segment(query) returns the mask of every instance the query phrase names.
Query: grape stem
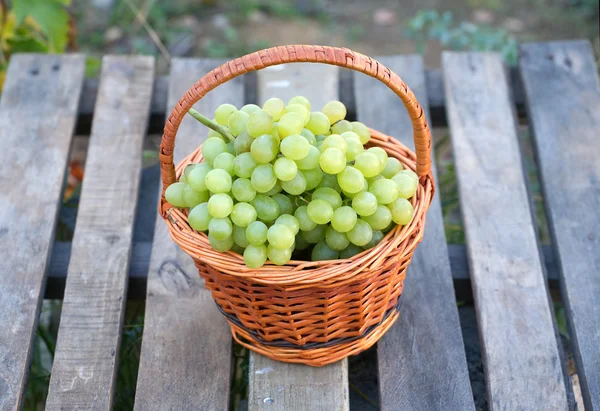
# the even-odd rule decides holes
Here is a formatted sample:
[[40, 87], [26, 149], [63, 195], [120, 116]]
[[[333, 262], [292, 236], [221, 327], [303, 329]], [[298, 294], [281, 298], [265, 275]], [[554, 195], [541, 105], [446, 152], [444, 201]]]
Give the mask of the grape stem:
[[220, 134], [225, 138], [231, 142], [235, 141], [235, 137], [224, 127], [206, 117], [199, 112], [192, 108], [188, 112], [190, 115], [204, 125]]

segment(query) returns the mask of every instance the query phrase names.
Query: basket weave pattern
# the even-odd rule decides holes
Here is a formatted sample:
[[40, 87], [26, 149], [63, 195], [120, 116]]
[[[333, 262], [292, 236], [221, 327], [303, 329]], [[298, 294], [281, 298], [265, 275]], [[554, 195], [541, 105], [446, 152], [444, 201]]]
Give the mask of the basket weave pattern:
[[[241, 344], [253, 350], [278, 360], [321, 366], [367, 349], [378, 340], [397, 319], [399, 301], [407, 268], [415, 248], [422, 238], [426, 212], [433, 195], [433, 180], [430, 170], [430, 133], [421, 108], [411, 92], [398, 76], [373, 59], [346, 49], [315, 46], [287, 46], [263, 50], [229, 62], [207, 74], [192, 87], [176, 106], [166, 124], [160, 151], [163, 193], [159, 208], [167, 224], [172, 238], [192, 257], [220, 309], [229, 321], [234, 338]], [[212, 249], [205, 234], [194, 231], [187, 222], [187, 213], [170, 206], [164, 198], [164, 190], [179, 177], [188, 163], [202, 161], [200, 147], [174, 168], [173, 151], [177, 128], [186, 112], [204, 95], [218, 85], [238, 75], [272, 65], [297, 61], [310, 61], [349, 67], [378, 78], [398, 94], [406, 106], [412, 121], [417, 155], [396, 140], [373, 130], [370, 145], [384, 148], [390, 156], [396, 157], [405, 167], [417, 172], [419, 179], [418, 191], [411, 200], [415, 209], [413, 220], [406, 226], [393, 228], [378, 245], [347, 260], [319, 261], [291, 261], [284, 266], [266, 265], [256, 271], [246, 267], [241, 256], [232, 252], [220, 253]]]

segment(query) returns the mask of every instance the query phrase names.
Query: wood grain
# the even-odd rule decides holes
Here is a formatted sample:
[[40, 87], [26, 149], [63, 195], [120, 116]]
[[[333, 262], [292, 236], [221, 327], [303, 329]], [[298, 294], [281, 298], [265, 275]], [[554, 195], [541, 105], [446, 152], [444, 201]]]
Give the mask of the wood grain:
[[77, 115], [77, 108], [83, 84], [85, 59], [82, 55], [45, 56], [32, 54], [12, 56], [0, 102], [0, 139], [2, 146], [0, 153], [0, 314], [0, 410], [16, 410], [21, 408], [28, 373], [33, 341], [36, 333], [39, 310], [44, 291], [45, 274], [54, 233], [70, 146]]
[[154, 71], [154, 58], [148, 57], [105, 56], [102, 62], [102, 74], [82, 188], [57, 342], [46, 410], [111, 410], [126, 295], [127, 279], [134, 219], [139, 185], [143, 143], [148, 119]]
[[487, 383], [488, 397], [491, 410], [567, 410], [567, 397], [546, 285], [524, 178], [517, 136], [516, 121], [507, 84], [507, 76], [500, 56], [492, 53], [463, 53], [443, 52], [443, 63], [448, 115], [456, 165], [462, 214], [465, 227], [471, 276], [481, 338]]
[[[229, 394], [231, 367], [231, 334], [225, 319], [216, 307], [209, 291], [204, 289], [203, 283], [190, 257], [186, 254], [171, 240], [164, 220], [157, 215], [148, 282], [145, 323], [135, 406], [136, 410], [188, 409], [227, 410], [229, 405]], [[192, 84], [222, 62], [193, 59], [175, 59], [172, 63], [169, 85], [168, 109], [172, 108]], [[194, 108], [210, 117], [219, 104], [230, 103], [243, 106], [243, 84], [240, 78], [223, 85], [203, 98]], [[207, 136], [209, 130], [188, 115], [179, 129], [175, 151], [176, 162], [194, 150]]]
[[[473, 397], [470, 384], [444, 232], [439, 195], [434, 199], [428, 212], [424, 238], [416, 250], [407, 273], [400, 316], [397, 322], [378, 343], [378, 365], [381, 410], [405, 409], [410, 410], [432, 410], [441, 409], [474, 410]], [[385, 133], [396, 137], [410, 148], [414, 149], [411, 124], [402, 102], [390, 90], [367, 76], [355, 75], [355, 88], [358, 120]], [[429, 118], [429, 114], [423, 61], [420, 56], [393, 56], [378, 59], [400, 76], [415, 93]]]
[[[248, 409], [252, 411], [283, 410], [289, 411], [302, 410], [344, 411], [349, 409], [348, 378], [347, 359], [318, 369], [302, 365], [281, 363], [251, 352], [250, 357]], [[269, 98], [277, 97], [286, 102], [293, 96], [302, 95], [309, 99], [314, 110], [320, 110], [327, 102], [338, 98], [338, 79], [339, 71], [338, 67], [303, 63], [297, 63], [266, 68], [258, 72], [258, 101], [260, 105]]]
[[537, 155], [540, 165], [544, 197], [560, 272], [562, 293], [569, 322], [576, 363], [586, 410], [600, 410], [600, 307], [598, 299], [600, 295], [600, 177], [600, 140], [600, 84], [592, 46], [586, 41], [569, 41], [543, 44], [527, 44], [521, 48], [521, 68]]

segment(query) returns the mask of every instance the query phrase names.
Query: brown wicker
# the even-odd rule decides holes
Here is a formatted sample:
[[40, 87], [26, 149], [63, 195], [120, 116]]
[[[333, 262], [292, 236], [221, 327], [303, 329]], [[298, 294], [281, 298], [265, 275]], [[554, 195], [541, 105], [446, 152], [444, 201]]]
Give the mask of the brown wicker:
[[[163, 192], [159, 207], [174, 241], [193, 258], [219, 308], [228, 319], [234, 339], [246, 347], [276, 360], [321, 366], [365, 350], [375, 343], [397, 319], [404, 278], [414, 250], [422, 238], [426, 213], [434, 192], [430, 155], [430, 132], [422, 109], [411, 91], [399, 77], [376, 60], [344, 48], [297, 45], [266, 49], [233, 60], [215, 69], [199, 80], [178, 103], [167, 120], [160, 148], [160, 155]], [[187, 164], [202, 161], [201, 148], [196, 149], [175, 168], [173, 162], [173, 151], [177, 129], [188, 110], [209, 91], [234, 77], [269, 66], [293, 62], [316, 62], [341, 66], [363, 72], [382, 81], [399, 96], [405, 105], [413, 125], [416, 155], [395, 139], [373, 130], [370, 144], [384, 148], [390, 156], [395, 157], [419, 175], [419, 186], [412, 200], [416, 213], [409, 225], [393, 228], [378, 245], [349, 259], [317, 262], [291, 261], [286, 266], [266, 265], [257, 270], [246, 267], [241, 256], [233, 252], [221, 253], [212, 249], [205, 234], [194, 231], [188, 224], [186, 212], [171, 207], [164, 197], [164, 190], [178, 178]]]

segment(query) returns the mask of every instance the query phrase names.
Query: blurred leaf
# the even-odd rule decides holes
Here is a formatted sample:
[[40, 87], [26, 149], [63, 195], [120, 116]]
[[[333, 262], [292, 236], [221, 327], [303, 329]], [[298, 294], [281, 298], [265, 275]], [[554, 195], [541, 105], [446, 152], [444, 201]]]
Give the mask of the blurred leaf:
[[28, 35], [24, 36], [13, 36], [6, 40], [6, 44], [11, 49], [11, 53], [26, 52], [48, 52], [48, 46], [43, 42], [39, 39]]
[[100, 70], [101, 66], [101, 59], [97, 57], [91, 56], [87, 56], [86, 61], [85, 73], [86, 77], [93, 77], [97, 76]]
[[53, 52], [63, 52], [67, 44], [69, 27], [69, 16], [65, 7], [70, 4], [70, 0], [13, 0], [13, 10], [17, 20], [17, 24], [20, 25], [24, 23], [26, 18], [30, 17], [45, 35], [49, 41], [49, 50]]

